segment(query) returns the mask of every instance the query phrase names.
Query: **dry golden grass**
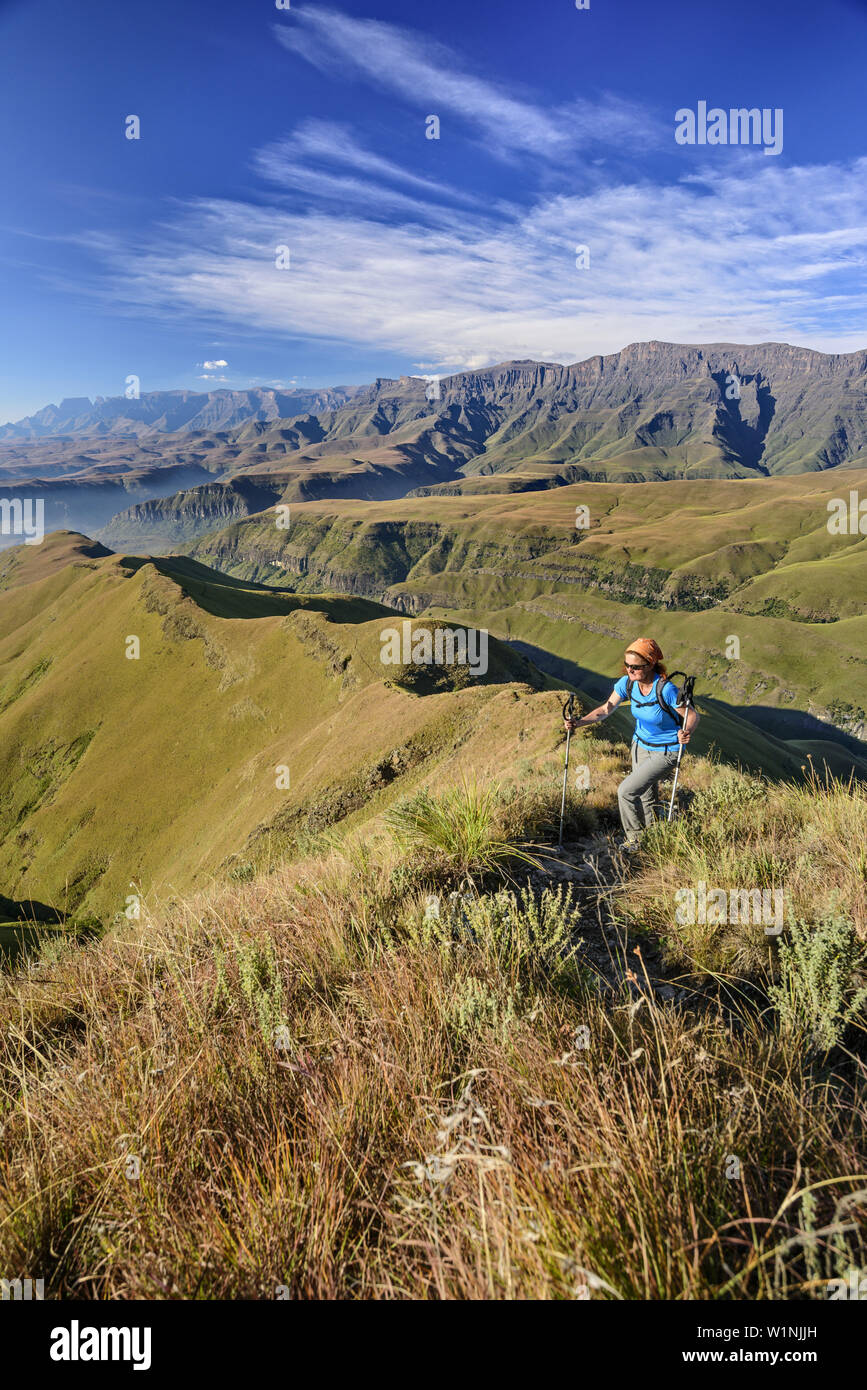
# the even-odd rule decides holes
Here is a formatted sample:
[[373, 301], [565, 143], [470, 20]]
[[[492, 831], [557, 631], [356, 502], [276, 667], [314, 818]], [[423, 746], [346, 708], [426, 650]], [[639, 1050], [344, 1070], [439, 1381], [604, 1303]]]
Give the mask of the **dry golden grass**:
[[867, 786], [815, 775], [804, 784], [774, 784], [741, 775], [729, 768], [718, 768], [712, 781], [696, 778], [691, 764], [691, 780], [699, 789], [687, 815], [667, 825], [659, 822], [645, 838], [635, 874], [622, 898], [633, 922], [642, 924], [664, 939], [671, 958], [696, 971], [756, 973], [769, 965], [769, 943], [761, 926], [739, 923], [722, 925], [677, 923], [677, 891], [699, 884], [781, 890], [785, 921], [817, 922], [840, 909], [850, 919], [859, 938], [867, 942]]
[[[691, 1013], [657, 1003], [634, 953], [634, 983], [603, 997], [583, 970], [555, 969], [516, 932], [514, 942], [482, 930], [486, 900], [471, 932], [421, 921], [428, 884], [383, 840], [330, 853], [207, 898], [159, 906], [86, 948], [59, 946], [2, 980], [0, 1000], [0, 1270], [45, 1278], [48, 1296], [175, 1298], [384, 1298], [689, 1298], [822, 1296], [821, 1281], [865, 1264], [864, 1065], [852, 1057], [819, 1071], [797, 1040], [747, 1011], [733, 1018], [712, 1003]], [[578, 937], [594, 925], [577, 919]]]

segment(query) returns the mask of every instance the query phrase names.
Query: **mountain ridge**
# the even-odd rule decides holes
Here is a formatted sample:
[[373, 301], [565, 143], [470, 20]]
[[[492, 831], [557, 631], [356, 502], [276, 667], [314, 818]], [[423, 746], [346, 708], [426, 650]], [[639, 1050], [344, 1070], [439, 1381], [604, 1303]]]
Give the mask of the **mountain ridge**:
[[[648, 483], [719, 479], [756, 479], [867, 465], [867, 350], [833, 355], [786, 344], [673, 345], [654, 340], [567, 366], [524, 359], [430, 381], [420, 377], [380, 378], [366, 386], [332, 388], [313, 395], [222, 391], [205, 397], [183, 392], [145, 396], [136, 402], [110, 401], [97, 438], [45, 434], [33, 440], [0, 440], [0, 476], [9, 487], [45, 489], [47, 527], [97, 531], [108, 546], [142, 540], [147, 550], [164, 548], [206, 533], [226, 514], [214, 497], [241, 477], [274, 475], [267, 491], [283, 503], [349, 498], [370, 501], [459, 493], [535, 491], [586, 482]], [[111, 432], [128, 427], [127, 406], [140, 412], [136, 438]], [[258, 510], [252, 492], [247, 501], [235, 491], [232, 514]], [[174, 487], [161, 469], [176, 468]], [[189, 493], [203, 485], [201, 504]]]
[[[264, 387], [235, 390], [224, 388], [202, 393], [183, 388], [143, 393], [133, 401], [124, 396], [64, 398], [58, 407], [50, 403], [34, 414], [0, 425], [0, 441], [64, 434], [87, 435], [90, 424], [96, 433], [114, 417], [125, 435], [142, 432], [130, 427], [137, 422], [153, 433], [167, 433], [177, 429], [226, 428], [244, 423], [240, 418], [215, 424], [213, 418], [222, 404], [224, 416], [239, 411], [245, 398], [250, 409], [245, 419], [289, 419], [350, 402], [372, 401], [390, 389], [413, 383], [422, 396], [431, 377], [404, 375], [397, 378], [379, 377], [369, 384], [286, 391]], [[610, 378], [635, 366], [658, 365], [667, 358], [670, 369], [680, 356], [681, 374], [712, 359], [735, 370], [741, 364], [732, 354], [756, 354], [813, 369], [826, 376], [841, 370], [860, 376], [867, 374], [867, 348], [838, 355], [783, 342], [682, 344], [655, 339], [631, 343], [611, 354], [596, 354], [567, 365], [540, 359], [510, 359], [482, 368], [440, 376], [439, 385], [454, 396], [486, 380], [492, 388], [497, 381], [544, 382], [546, 377], [579, 383]], [[214, 407], [207, 425], [201, 420], [209, 405]], [[170, 404], [176, 407], [173, 420], [165, 414]], [[187, 418], [180, 422], [177, 416], [189, 407]]]
[[312, 409], [322, 409], [346, 402], [357, 388], [337, 386], [310, 390], [282, 390], [264, 387], [236, 390], [221, 389], [210, 392], [197, 392], [181, 388], [168, 391], [143, 392], [136, 398], [100, 396], [64, 398], [58, 406], [50, 403], [32, 415], [0, 425], [0, 441], [23, 440], [58, 436], [85, 437], [117, 434], [127, 437], [184, 430], [229, 428], [251, 419], [289, 419]]

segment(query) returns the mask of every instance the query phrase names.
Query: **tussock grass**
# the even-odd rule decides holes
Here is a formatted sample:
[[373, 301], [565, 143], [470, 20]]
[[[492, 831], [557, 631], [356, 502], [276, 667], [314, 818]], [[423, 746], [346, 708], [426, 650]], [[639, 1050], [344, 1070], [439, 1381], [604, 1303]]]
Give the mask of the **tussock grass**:
[[434, 796], [425, 790], [399, 802], [386, 814], [386, 821], [400, 844], [426, 858], [429, 872], [439, 878], [465, 880], [506, 872], [509, 865], [538, 863], [532, 855], [506, 838], [501, 825], [500, 809], [502, 798], [498, 786], [484, 786], [465, 779], [459, 787], [450, 788], [440, 796]]
[[632, 980], [616, 998], [597, 996], [577, 953], [585, 924], [570, 892], [472, 894], [431, 917], [421, 868], [385, 838], [342, 847], [207, 898], [147, 906], [139, 922], [122, 922], [99, 944], [64, 947], [0, 980], [0, 1267], [45, 1278], [49, 1295], [128, 1298], [274, 1297], [281, 1286], [300, 1298], [575, 1298], [822, 1297], [821, 1282], [867, 1261], [862, 1123], [867, 1078], [860, 1063], [824, 1072], [769, 1019], [728, 1017], [711, 1006], [694, 1015], [655, 1002], [636, 953]]
[[669, 824], [658, 822], [644, 835], [637, 876], [628, 886], [628, 910], [632, 919], [663, 937], [671, 958], [693, 969], [757, 974], [767, 968], [770, 944], [762, 926], [751, 923], [702, 924], [677, 922], [678, 891], [703, 883], [726, 888], [781, 890], [786, 922], [820, 923], [843, 906], [858, 938], [867, 940], [867, 788], [863, 784], [815, 776], [804, 784], [772, 784], [720, 767], [713, 781], [696, 793], [687, 814]]
[[[432, 882], [480, 882], [493, 876], [509, 878], [520, 865], [540, 866], [534, 849], [558, 835], [561, 795], [556, 766], [549, 763], [533, 771], [522, 784], [496, 782], [484, 786], [469, 779], [437, 796], [425, 790], [397, 802], [384, 818], [399, 845], [416, 859]], [[583, 794], [568, 789], [564, 819], [565, 833], [572, 838], [591, 832], [599, 824], [599, 814]]]

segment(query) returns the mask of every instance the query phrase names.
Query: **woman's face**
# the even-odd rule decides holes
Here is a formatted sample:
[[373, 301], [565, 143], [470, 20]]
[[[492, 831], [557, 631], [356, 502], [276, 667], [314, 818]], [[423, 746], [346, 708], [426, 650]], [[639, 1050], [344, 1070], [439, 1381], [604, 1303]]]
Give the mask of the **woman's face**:
[[625, 654], [624, 661], [626, 666], [628, 676], [636, 680], [644, 680], [646, 677], [651, 667], [650, 663], [638, 653], [629, 651]]

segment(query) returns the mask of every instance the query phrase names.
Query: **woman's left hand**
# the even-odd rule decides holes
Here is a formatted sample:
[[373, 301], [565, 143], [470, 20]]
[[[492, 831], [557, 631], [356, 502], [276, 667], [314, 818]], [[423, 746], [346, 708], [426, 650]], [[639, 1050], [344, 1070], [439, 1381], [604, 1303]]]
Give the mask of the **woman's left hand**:
[[690, 738], [690, 732], [682, 730], [680, 730], [677, 735], [679, 744], [685, 744], [689, 742]]

